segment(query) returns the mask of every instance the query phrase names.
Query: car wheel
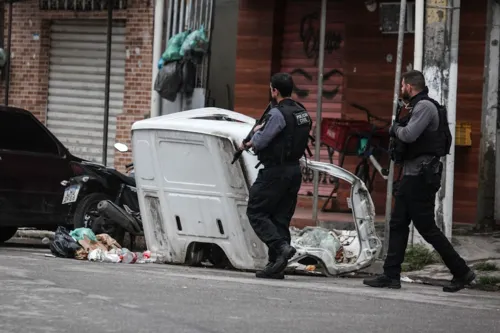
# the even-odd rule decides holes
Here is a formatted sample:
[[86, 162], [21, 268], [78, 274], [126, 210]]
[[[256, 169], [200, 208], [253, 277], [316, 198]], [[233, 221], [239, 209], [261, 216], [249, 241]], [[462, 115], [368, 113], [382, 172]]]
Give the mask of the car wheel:
[[0, 244], [5, 242], [9, 240], [15, 235], [17, 231], [17, 227], [1, 227], [0, 230]]
[[92, 224], [96, 218], [97, 210], [97, 206], [101, 201], [110, 199], [110, 197], [103, 193], [91, 193], [83, 198], [77, 205], [73, 217], [73, 224], [74, 228], [88, 228], [92, 229]]

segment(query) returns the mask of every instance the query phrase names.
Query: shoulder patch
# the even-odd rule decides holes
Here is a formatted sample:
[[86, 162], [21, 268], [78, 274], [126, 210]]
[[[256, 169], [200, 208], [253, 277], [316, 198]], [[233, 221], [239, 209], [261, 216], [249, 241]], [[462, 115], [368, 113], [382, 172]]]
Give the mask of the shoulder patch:
[[309, 115], [307, 111], [303, 110], [301, 110], [299, 111], [294, 113], [294, 115], [297, 125], [300, 126], [311, 123], [311, 120]]

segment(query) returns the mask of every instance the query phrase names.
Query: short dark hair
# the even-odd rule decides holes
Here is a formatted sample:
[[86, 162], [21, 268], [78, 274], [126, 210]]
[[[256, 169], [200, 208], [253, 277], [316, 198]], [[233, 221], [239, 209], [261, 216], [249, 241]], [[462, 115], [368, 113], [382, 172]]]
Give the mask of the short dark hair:
[[281, 96], [285, 98], [286, 97], [291, 97], [293, 90], [294, 84], [293, 79], [291, 75], [287, 73], [277, 73], [272, 76], [271, 81], [271, 87], [278, 90]]
[[420, 71], [416, 70], [412, 70], [407, 72], [402, 75], [402, 79], [404, 79], [405, 84], [409, 84], [415, 88], [417, 90], [422, 90], [426, 87], [424, 75]]

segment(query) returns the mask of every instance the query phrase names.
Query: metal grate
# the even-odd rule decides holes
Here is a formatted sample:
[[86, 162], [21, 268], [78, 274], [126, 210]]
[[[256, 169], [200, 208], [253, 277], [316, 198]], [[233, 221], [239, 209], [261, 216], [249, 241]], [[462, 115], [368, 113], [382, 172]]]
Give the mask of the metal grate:
[[[42, 10], [60, 10], [83, 11], [96, 11], [107, 10], [108, 6], [108, 0], [39, 0], [39, 8]], [[113, 9], [127, 9], [127, 0], [112, 0], [113, 4]]]
[[[212, 27], [214, 0], [170, 0], [167, 8], [168, 14], [166, 40], [170, 39], [174, 35], [188, 29], [193, 30], [199, 29], [203, 24], [210, 42], [211, 41]], [[201, 64], [197, 66], [196, 88], [206, 88], [208, 77], [209, 55], [205, 56]]]

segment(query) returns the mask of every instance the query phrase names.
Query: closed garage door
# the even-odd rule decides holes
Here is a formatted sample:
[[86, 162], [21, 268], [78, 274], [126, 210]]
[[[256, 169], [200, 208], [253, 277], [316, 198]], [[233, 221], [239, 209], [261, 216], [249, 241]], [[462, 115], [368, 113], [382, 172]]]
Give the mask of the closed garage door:
[[[106, 52], [106, 21], [88, 20], [63, 20], [53, 22], [51, 29], [51, 41], [49, 75], [49, 85], [47, 119], [47, 126], [72, 153], [79, 157], [96, 162], [102, 162], [105, 86]], [[124, 79], [125, 69], [125, 23], [114, 23], [113, 28], [111, 62], [110, 111], [109, 118], [108, 151], [107, 165], [113, 165], [115, 136], [116, 132], [116, 116], [123, 112]]]
[[[299, 0], [287, 1], [284, 27], [283, 46], [281, 54], [281, 71], [292, 74], [296, 88], [294, 97], [306, 107], [315, 123], [316, 117], [318, 87], [317, 82], [318, 78], [319, 36], [321, 1]], [[342, 113], [343, 93], [343, 41], [345, 34], [345, 29], [343, 8], [344, 2], [328, 3], [324, 67], [324, 78], [322, 108], [322, 118], [340, 118]], [[313, 175], [312, 170], [303, 168], [303, 181], [300, 194], [313, 194]], [[333, 187], [333, 178], [328, 176], [324, 173], [320, 173], [319, 196], [329, 195]], [[328, 162], [328, 151], [323, 147], [319, 158], [324, 162]], [[338, 157], [334, 155], [334, 163]], [[314, 147], [310, 146], [313, 153]]]

